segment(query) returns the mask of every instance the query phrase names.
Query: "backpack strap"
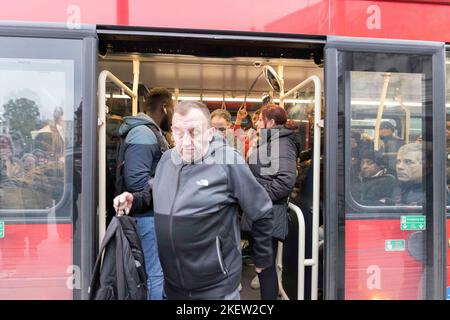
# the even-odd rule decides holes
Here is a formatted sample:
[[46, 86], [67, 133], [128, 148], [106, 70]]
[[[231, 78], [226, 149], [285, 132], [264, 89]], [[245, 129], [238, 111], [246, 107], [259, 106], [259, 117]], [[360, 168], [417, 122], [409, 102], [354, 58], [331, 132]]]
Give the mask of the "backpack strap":
[[163, 153], [169, 149], [169, 145], [167, 141], [162, 134], [161, 130], [155, 124], [151, 123], [145, 125], [153, 132], [157, 139], [157, 142], [160, 148], [161, 152], [162, 153]]
[[[116, 241], [116, 272], [117, 294], [117, 300], [124, 300], [127, 298], [126, 293], [127, 288], [126, 281], [124, 276], [125, 272], [124, 259], [124, 249], [123, 242], [125, 237], [120, 223], [118, 223], [120, 226], [117, 231], [115, 235]], [[117, 217], [117, 219], [121, 219], [123, 217]]]
[[[126, 135], [121, 137], [119, 146], [117, 150], [116, 157], [116, 172], [115, 191], [114, 196], [117, 196], [124, 192], [124, 180], [123, 173], [125, 161], [124, 157], [125, 153], [125, 143]], [[160, 149], [161, 153], [163, 153], [169, 149], [169, 145], [167, 141], [162, 134], [161, 130], [153, 123], [149, 123], [147, 124], [140, 124], [133, 126], [130, 130], [138, 126], [143, 125], [147, 126], [153, 133], [157, 139], [157, 143]], [[151, 178], [155, 175], [154, 169], [150, 174]]]

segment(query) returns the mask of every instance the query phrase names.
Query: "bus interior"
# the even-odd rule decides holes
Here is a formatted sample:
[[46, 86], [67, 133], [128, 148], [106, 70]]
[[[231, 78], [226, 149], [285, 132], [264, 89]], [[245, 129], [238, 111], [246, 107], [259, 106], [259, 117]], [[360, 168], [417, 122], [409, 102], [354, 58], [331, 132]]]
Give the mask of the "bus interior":
[[[124, 117], [138, 113], [146, 95], [152, 88], [163, 87], [172, 92], [174, 102], [186, 100], [203, 102], [211, 112], [217, 109], [224, 109], [230, 112], [233, 122], [239, 109], [245, 107], [250, 116], [261, 106], [265, 97], [270, 96], [276, 104], [283, 106], [288, 114], [288, 118], [301, 124], [303, 150], [297, 161], [297, 181], [290, 197], [290, 222], [288, 239], [279, 245], [277, 263], [281, 299], [320, 299], [323, 288], [323, 258], [322, 254], [323, 236], [322, 200], [323, 170], [323, 144], [320, 140], [323, 131], [316, 135], [316, 131], [324, 127], [323, 82], [324, 78], [323, 57], [324, 43], [316, 39], [296, 39], [292, 42], [260, 41], [243, 37], [218, 38], [210, 37], [166, 37], [159, 35], [113, 35], [100, 33], [98, 64], [97, 69], [99, 76], [106, 70], [112, 75], [104, 84], [99, 80], [99, 93], [103, 95], [105, 107], [104, 118], [106, 125], [105, 136], [99, 135], [105, 158], [99, 158], [99, 164], [105, 163], [109, 178], [114, 181], [116, 151], [119, 140], [117, 130]], [[346, 114], [351, 114], [347, 142], [356, 134], [361, 141], [366, 140], [372, 143], [374, 151], [381, 151], [383, 144], [379, 138], [383, 123], [389, 123], [393, 129], [393, 135], [404, 144], [421, 141], [424, 121], [423, 109], [425, 94], [422, 88], [423, 80], [420, 74], [392, 72], [374, 72], [384, 61], [375, 61], [373, 66], [369, 65], [366, 71], [353, 71], [349, 73], [350, 89]], [[250, 289], [250, 283], [255, 274], [250, 260], [243, 241], [243, 256], [242, 299], [259, 299], [259, 290]], [[106, 211], [111, 211], [112, 195], [111, 185], [104, 176], [100, 178], [99, 208], [103, 199]], [[386, 161], [394, 163], [390, 173], [395, 176], [395, 154], [384, 154]], [[359, 174], [359, 163], [356, 171], [351, 173], [352, 182]], [[305, 227], [301, 232], [299, 219], [304, 220]], [[100, 218], [100, 230], [104, 227]], [[305, 278], [300, 284], [298, 278]], [[298, 243], [304, 244], [300, 250]]]
[[[132, 36], [119, 38], [106, 35], [100, 37], [97, 73], [108, 71], [129, 88], [137, 92], [137, 109], [133, 110], [133, 98], [117, 82], [106, 78], [105, 89], [105, 109], [106, 131], [105, 140], [107, 175], [104, 180], [106, 210], [111, 212], [112, 196], [111, 182], [115, 179], [115, 159], [119, 140], [118, 129], [124, 116], [129, 116], [139, 111], [147, 93], [153, 88], [162, 87], [168, 89], [173, 95], [174, 101], [193, 100], [203, 102], [211, 112], [217, 109], [224, 109], [231, 113], [233, 123], [237, 112], [244, 104], [250, 117], [261, 106], [263, 97], [271, 96], [276, 104], [280, 104], [280, 93], [275, 91], [262, 75], [264, 66], [271, 66], [282, 80], [285, 93], [296, 87], [307, 79], [315, 76], [322, 84], [324, 75], [323, 68], [322, 45], [298, 42], [291, 48], [284, 48], [276, 43], [251, 43], [247, 41], [211, 41], [201, 44], [189, 41], [176, 41], [169, 39], [137, 38]], [[298, 161], [298, 179], [291, 197], [291, 202], [302, 209], [306, 222], [306, 236], [311, 247], [311, 236], [312, 220], [310, 207], [311, 199], [302, 199], [305, 178], [311, 166], [313, 134], [315, 88], [313, 82], [308, 82], [282, 99], [289, 119], [297, 121], [304, 132], [302, 159]], [[279, 254], [278, 266], [283, 299], [297, 299], [297, 281], [291, 281], [297, 274], [297, 239], [292, 231], [294, 241], [290, 244], [285, 244], [284, 255]], [[251, 260], [245, 254], [246, 241], [243, 241], [243, 271], [241, 299], [260, 299], [259, 290], [250, 289], [250, 283], [255, 274]], [[323, 98], [323, 86], [319, 86], [319, 96]], [[310, 258], [311, 250], [306, 249], [306, 258]], [[293, 221], [297, 220], [295, 213], [291, 212]]]

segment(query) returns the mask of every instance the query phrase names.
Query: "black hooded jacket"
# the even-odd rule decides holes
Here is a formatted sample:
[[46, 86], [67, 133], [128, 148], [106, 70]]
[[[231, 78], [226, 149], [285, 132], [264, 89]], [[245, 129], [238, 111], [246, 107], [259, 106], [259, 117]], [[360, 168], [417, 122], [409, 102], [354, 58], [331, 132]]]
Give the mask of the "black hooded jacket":
[[286, 238], [288, 230], [288, 215], [287, 213], [288, 199], [296, 181], [296, 161], [301, 149], [300, 145], [299, 132], [296, 128], [287, 128], [281, 124], [271, 129], [267, 130], [261, 130], [260, 135], [259, 142], [256, 149], [249, 155], [248, 160], [250, 169], [257, 180], [264, 188], [269, 195], [273, 203], [273, 237], [282, 240]]

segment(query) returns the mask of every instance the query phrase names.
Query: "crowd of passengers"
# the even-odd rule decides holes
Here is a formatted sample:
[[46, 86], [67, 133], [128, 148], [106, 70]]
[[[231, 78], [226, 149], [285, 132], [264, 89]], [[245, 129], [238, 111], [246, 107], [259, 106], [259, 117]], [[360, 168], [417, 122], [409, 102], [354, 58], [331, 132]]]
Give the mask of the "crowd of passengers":
[[55, 108], [55, 119], [41, 129], [39, 134], [32, 140], [26, 144], [21, 134], [16, 131], [0, 134], [0, 203], [1, 207], [10, 209], [14, 208], [37, 209], [44, 209], [53, 206], [53, 202], [59, 200], [63, 194], [64, 182], [64, 159], [63, 155], [64, 149], [64, 140], [62, 134], [62, 108]]
[[353, 131], [351, 138], [351, 155], [352, 159], [351, 178], [351, 191], [353, 199], [360, 204], [364, 205], [375, 206], [408, 205], [419, 206], [423, 204], [424, 183], [423, 178], [429, 171], [424, 158], [422, 142], [420, 138], [412, 143], [404, 144], [404, 141], [394, 134], [395, 128], [392, 123], [385, 121], [380, 125], [378, 150], [375, 150], [374, 141], [370, 136]]
[[[253, 241], [252, 254], [262, 299], [277, 299], [279, 293], [276, 260], [278, 241], [284, 241], [288, 232], [288, 200], [297, 179], [297, 159], [301, 150], [298, 127], [294, 122], [288, 121], [286, 110], [269, 101], [251, 116], [244, 108], [239, 110], [234, 124], [228, 111], [219, 109], [211, 113], [206, 106], [198, 102], [183, 101], [174, 106], [171, 93], [167, 89], [153, 88], [143, 106], [142, 112], [133, 117], [125, 117], [119, 131], [125, 146], [123, 166], [124, 192], [114, 199], [114, 205], [118, 215], [129, 214], [135, 218], [144, 252], [148, 279], [148, 298], [153, 299], [239, 299], [239, 290], [242, 272], [242, 257], [240, 251], [240, 229], [248, 229]], [[173, 143], [161, 141], [160, 135], [147, 127], [155, 125], [164, 131], [171, 131]], [[235, 225], [241, 215], [241, 224]]]

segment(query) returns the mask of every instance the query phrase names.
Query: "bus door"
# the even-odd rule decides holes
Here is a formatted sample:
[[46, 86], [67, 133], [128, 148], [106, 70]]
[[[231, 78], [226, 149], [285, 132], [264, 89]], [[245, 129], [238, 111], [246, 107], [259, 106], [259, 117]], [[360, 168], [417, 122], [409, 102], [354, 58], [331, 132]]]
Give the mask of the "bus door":
[[[445, 174], [445, 78], [444, 43], [329, 37], [325, 49], [325, 104], [326, 170], [325, 193], [325, 299], [444, 299], [446, 285], [446, 237], [445, 212], [447, 197]], [[405, 114], [412, 119], [405, 125]]]
[[[447, 90], [446, 95], [446, 147], [446, 163], [447, 171], [446, 178], [447, 188], [450, 188], [450, 81], [450, 45], [446, 45], [446, 62], [445, 66], [446, 70], [446, 86]], [[447, 245], [446, 243], [447, 251], [447, 267], [446, 282], [447, 284], [446, 299], [450, 301], [450, 274], [449, 270], [450, 244], [450, 206], [447, 201], [446, 225], [447, 227]]]
[[86, 298], [94, 259], [95, 180], [91, 179], [95, 170], [96, 122], [95, 81], [97, 40], [94, 28], [70, 29], [49, 24], [26, 26], [14, 25], [0, 25], [0, 299], [75, 299]]

